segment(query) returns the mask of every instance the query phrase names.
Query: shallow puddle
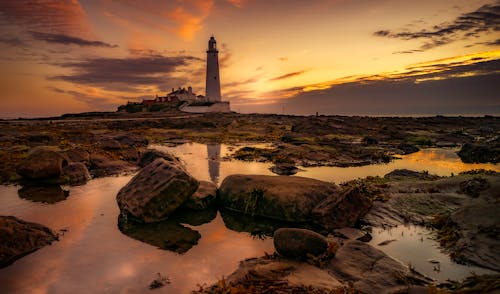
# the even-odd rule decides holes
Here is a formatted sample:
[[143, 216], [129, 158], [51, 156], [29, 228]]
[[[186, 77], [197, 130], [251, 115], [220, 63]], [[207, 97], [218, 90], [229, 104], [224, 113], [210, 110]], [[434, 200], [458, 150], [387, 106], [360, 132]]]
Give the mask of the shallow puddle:
[[472, 274], [492, 274], [497, 273], [490, 270], [474, 266], [469, 266], [458, 264], [452, 261], [449, 256], [440, 250], [437, 242], [432, 239], [432, 232], [424, 227], [411, 225], [403, 225], [387, 229], [373, 228], [372, 235], [373, 239], [368, 243], [377, 248], [406, 265], [411, 265], [415, 270], [440, 282], [444, 282], [448, 279], [455, 280], [460, 280]]
[[[125, 228], [127, 236], [118, 229], [119, 210], [115, 198], [118, 191], [130, 180], [131, 175], [96, 179], [83, 186], [66, 188], [70, 195], [63, 193], [63, 197], [44, 199], [43, 193], [33, 197], [19, 186], [0, 186], [0, 215], [13, 215], [25, 220], [43, 224], [55, 230], [66, 230], [58, 241], [18, 260], [13, 264], [0, 270], [0, 285], [3, 293], [125, 293], [144, 293], [159, 273], [168, 277], [172, 283], [154, 291], [158, 293], [187, 293], [197, 288], [198, 283], [210, 284], [234, 271], [241, 260], [273, 252], [272, 240], [266, 236], [274, 229], [267, 224], [216, 212], [206, 218], [180, 215], [176, 222], [159, 224], [155, 229], [136, 227]], [[447, 175], [469, 169], [484, 168], [500, 171], [497, 165], [474, 165], [461, 163], [453, 150], [427, 149], [388, 164], [349, 168], [327, 167], [304, 168], [297, 175], [335, 182], [340, 182], [368, 176], [381, 176], [396, 168], [424, 170], [441, 175]], [[379, 248], [405, 263], [411, 263], [416, 269], [441, 280], [462, 277], [470, 271], [446, 260], [444, 255], [436, 256], [435, 242], [419, 235], [419, 228], [401, 232], [396, 229], [378, 232], [374, 230], [372, 243], [377, 244], [389, 238], [398, 240]], [[158, 146], [152, 147], [175, 153], [185, 162], [188, 170], [198, 179], [212, 181], [220, 185], [223, 179], [230, 174], [261, 174], [274, 175], [269, 171], [270, 163], [231, 161], [225, 158], [239, 147], [224, 145], [208, 145], [189, 143], [174, 147]], [[440, 261], [441, 271], [436, 274], [428, 258]], [[164, 232], [177, 231], [180, 237], [174, 241]], [[406, 260], [404, 256], [410, 256], [411, 260]]]

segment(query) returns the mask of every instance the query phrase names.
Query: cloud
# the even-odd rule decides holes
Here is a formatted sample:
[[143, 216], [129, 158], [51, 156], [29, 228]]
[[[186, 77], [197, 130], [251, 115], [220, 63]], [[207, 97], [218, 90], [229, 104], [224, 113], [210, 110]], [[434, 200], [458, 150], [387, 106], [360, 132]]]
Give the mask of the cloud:
[[6, 37], [8, 36], [3, 36], [1, 37], [0, 38], [0, 43], [2, 43], [15, 47], [25, 46], [25, 42], [19, 38], [15, 37], [10, 37], [12, 36]]
[[306, 72], [304, 69], [303, 71], [293, 72], [289, 73], [276, 77], [269, 79], [269, 81], [275, 81], [282, 80], [294, 77], [302, 74]]
[[288, 57], [279, 57], [278, 60], [281, 61], [288, 61]]
[[100, 41], [91, 41], [76, 37], [63, 34], [57, 34], [38, 32], [34, 31], [30, 31], [31, 36], [36, 40], [43, 41], [50, 43], [54, 43], [68, 45], [76, 45], [84, 47], [89, 46], [101, 47], [114, 48], [118, 47], [117, 45], [113, 45]]
[[[472, 37], [476, 37], [484, 33], [496, 32], [500, 31], [500, 0], [493, 4], [484, 5], [472, 12], [462, 14], [450, 23], [445, 23], [433, 26], [431, 29], [422, 29], [413, 31], [407, 30], [396, 32], [385, 29], [374, 32], [374, 36], [406, 40], [412, 40], [419, 39], [428, 40], [418, 50], [412, 52], [419, 52], [450, 43], [456, 40]], [[411, 53], [412, 50], [403, 52], [406, 53]]]
[[[498, 71], [500, 64], [500, 51], [491, 51], [419, 63], [410, 65], [400, 71], [368, 75], [350, 76], [322, 83], [282, 89], [264, 93], [258, 95], [260, 105], [267, 104], [261, 108], [251, 99], [247, 101], [241, 98], [255, 97], [250, 93], [243, 96], [235, 97], [239, 107], [245, 112], [263, 112], [284, 111], [278, 106], [286, 104], [288, 113], [299, 114], [313, 114], [317, 111], [332, 114], [410, 114], [455, 113], [496, 114], [500, 113], [500, 106], [495, 95], [496, 81], [500, 75]], [[318, 104], [323, 106], [318, 110]], [[456, 98], [455, 102], [451, 101]]]
[[159, 88], [167, 82], [173, 85], [183, 84], [188, 79], [185, 77], [179, 77], [180, 68], [189, 65], [201, 62], [202, 60], [196, 57], [190, 56], [180, 56], [170, 57], [156, 55], [158, 56], [123, 58], [92, 58], [78, 62], [68, 62], [57, 65], [74, 70], [74, 74], [54, 76], [51, 79], [61, 80], [78, 84], [90, 85], [113, 91], [136, 91], [142, 86], [155, 86]]
[[4, 27], [14, 24], [43, 31], [59, 33], [68, 33], [85, 32], [88, 30], [85, 13], [82, 7], [77, 1], [61, 0], [18, 0], [14, 1], [0, 1], [0, 26]]
[[419, 114], [500, 114], [500, 104], [496, 90], [499, 77], [500, 56], [486, 52], [484, 56], [474, 55], [457, 57], [453, 59], [438, 60], [409, 66], [402, 72], [386, 73], [368, 76], [354, 76], [321, 84], [293, 88], [262, 94], [261, 103], [271, 103], [261, 110], [251, 105], [245, 110], [244, 101], [239, 106], [245, 111], [260, 111], [272, 109], [278, 109], [276, 105], [286, 104], [286, 112], [296, 114], [313, 114], [317, 112], [324, 114], [360, 114], [364, 115], [377, 114], [395, 115], [400, 114], [414, 115]]

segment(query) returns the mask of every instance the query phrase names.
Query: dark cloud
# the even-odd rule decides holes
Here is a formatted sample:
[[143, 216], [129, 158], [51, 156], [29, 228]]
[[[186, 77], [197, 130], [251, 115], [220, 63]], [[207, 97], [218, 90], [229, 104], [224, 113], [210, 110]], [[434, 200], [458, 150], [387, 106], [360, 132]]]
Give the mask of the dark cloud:
[[[349, 114], [373, 115], [458, 114], [500, 114], [500, 102], [498, 98], [498, 87], [500, 60], [492, 60], [488, 61], [481, 61], [471, 64], [462, 64], [454, 66], [443, 64], [434, 65], [437, 72], [427, 73], [425, 68], [420, 75], [406, 76], [398, 76], [380, 79], [380, 77], [370, 76], [352, 82], [334, 85], [326, 89], [305, 92], [301, 91], [290, 99], [281, 99], [280, 102], [263, 106], [238, 106], [244, 111], [279, 111], [281, 105], [286, 105], [286, 113], [299, 114], [313, 114], [317, 112], [321, 114]], [[288, 90], [295, 91], [296, 87]]]
[[[445, 23], [433, 26], [431, 29], [422, 29], [414, 31], [404, 31], [396, 32], [384, 29], [374, 32], [375, 36], [407, 40], [423, 39], [427, 40], [420, 48], [420, 50], [427, 50], [439, 46], [450, 43], [456, 40], [472, 37], [476, 37], [483, 33], [496, 32], [500, 31], [500, 1], [496, 1], [496, 3], [484, 5], [475, 11], [463, 14], [450, 23]], [[412, 53], [412, 49], [404, 53]], [[413, 51], [414, 52], [421, 52], [419, 51]]]
[[0, 43], [3, 43], [14, 47], [18, 47], [23, 46], [25, 45], [24, 41], [19, 38], [15, 37], [0, 36]]
[[75, 73], [68, 75], [63, 75], [52, 77], [52, 79], [62, 80], [78, 84], [90, 85], [110, 90], [131, 91], [135, 91], [138, 87], [155, 85], [159, 87], [168, 81], [173, 85], [185, 82], [184, 78], [174, 77], [173, 74], [179, 72], [181, 67], [201, 62], [202, 60], [196, 57], [190, 56], [183, 56], [169, 57], [168, 56], [156, 56], [129, 58], [95, 58], [77, 62], [69, 62], [57, 65], [67, 68], [73, 69]]
[[54, 43], [68, 45], [76, 45], [84, 47], [90, 46], [99, 47], [115, 48], [119, 46], [113, 45], [100, 41], [95, 41], [87, 40], [80, 38], [63, 34], [57, 34], [38, 32], [34, 31], [30, 31], [31, 36], [36, 40], [43, 41], [50, 43]]
[[285, 79], [300, 75], [306, 72], [304, 69], [303, 71], [293, 72], [289, 73], [276, 77], [269, 79], [271, 81], [276, 81]]
[[72, 33], [86, 31], [87, 27], [85, 17], [85, 13], [78, 1], [64, 0], [20, 0], [10, 1], [0, 1], [0, 26], [4, 27], [9, 26], [14, 24], [42, 31], [61, 33]]

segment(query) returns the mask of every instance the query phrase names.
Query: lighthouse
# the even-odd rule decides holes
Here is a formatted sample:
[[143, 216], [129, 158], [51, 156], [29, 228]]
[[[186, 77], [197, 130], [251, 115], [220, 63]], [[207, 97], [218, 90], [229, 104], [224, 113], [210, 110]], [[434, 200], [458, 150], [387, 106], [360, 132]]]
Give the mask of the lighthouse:
[[215, 102], [221, 102], [220, 82], [219, 71], [218, 52], [214, 36], [211, 36], [208, 42], [207, 58], [206, 79], [206, 97], [208, 101]]

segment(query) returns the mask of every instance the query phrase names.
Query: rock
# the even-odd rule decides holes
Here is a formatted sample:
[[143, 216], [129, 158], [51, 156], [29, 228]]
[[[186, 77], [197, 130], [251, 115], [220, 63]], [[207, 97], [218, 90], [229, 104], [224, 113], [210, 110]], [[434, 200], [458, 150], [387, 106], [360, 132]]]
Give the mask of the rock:
[[191, 229], [180, 224], [174, 220], [168, 220], [154, 223], [146, 224], [137, 223], [132, 221], [127, 221], [120, 215], [118, 222], [118, 226], [121, 232], [132, 238], [149, 244], [158, 248], [171, 251], [182, 254], [186, 252], [196, 245], [201, 237], [199, 232]]
[[100, 177], [121, 174], [119, 173], [129, 172], [136, 169], [135, 167], [125, 161], [111, 158], [111, 157], [103, 153], [99, 153], [95, 154], [91, 154], [91, 160], [90, 171], [92, 175], [96, 177]]
[[82, 185], [86, 183], [87, 181], [91, 179], [90, 173], [89, 172], [87, 168], [84, 163], [78, 162], [73, 162], [64, 167], [63, 169], [62, 178], [63, 176], [63, 181], [65, 184], [74, 185]]
[[292, 176], [237, 175], [232, 175], [225, 178], [219, 190], [219, 202], [221, 206], [227, 209], [251, 215], [268, 217], [274, 219], [292, 222], [305, 222], [311, 220], [311, 212], [317, 204], [331, 195], [337, 193], [338, 187], [334, 184], [308, 178]]
[[312, 214], [314, 222], [323, 227], [329, 230], [337, 228], [352, 226], [356, 223], [358, 219], [365, 215], [370, 209], [372, 205], [372, 202], [363, 188], [363, 186], [359, 186], [348, 187], [341, 193], [332, 195], [321, 202], [312, 210]]
[[366, 243], [358, 241], [349, 241], [341, 247], [327, 265], [327, 269], [338, 279], [347, 282], [352, 283], [355, 289], [363, 293], [390, 293], [395, 292], [408, 283], [415, 285], [425, 285], [432, 281], [417, 273], [411, 271], [404, 265], [388, 256], [384, 253]]
[[414, 145], [406, 143], [402, 143], [398, 145], [397, 148], [398, 149], [402, 151], [402, 154], [406, 155], [409, 154], [414, 153], [419, 151], [420, 149]]
[[426, 172], [419, 172], [406, 169], [396, 169], [385, 175], [384, 176], [385, 179], [398, 180], [412, 179], [427, 180], [433, 180], [438, 178], [438, 177], [434, 175], [430, 175]]
[[500, 142], [493, 142], [490, 144], [486, 145], [480, 145], [476, 144], [466, 143], [462, 146], [461, 150], [457, 153], [463, 162], [468, 163], [488, 163], [486, 162], [496, 163], [500, 162]]
[[69, 191], [64, 190], [58, 185], [37, 185], [33, 186], [29, 185], [27, 186], [23, 186], [18, 192], [19, 197], [30, 201], [46, 203], [51, 204], [64, 200], [68, 197]]
[[145, 167], [124, 187], [119, 192], [117, 196], [118, 205], [123, 213], [141, 221], [148, 223], [164, 220], [198, 189], [199, 183], [183, 169], [177, 165], [168, 162], [161, 158], [158, 158], [152, 163]]
[[118, 150], [122, 148], [122, 145], [116, 140], [112, 138], [109, 138], [105, 137], [107, 138], [102, 138], [99, 142], [100, 147], [105, 150]]
[[306, 229], [290, 228], [280, 228], [274, 232], [273, 240], [276, 251], [283, 256], [295, 259], [306, 259], [309, 255], [318, 256], [326, 252], [328, 245], [326, 238], [315, 232]]
[[215, 203], [217, 192], [217, 186], [212, 182], [204, 181], [200, 181], [198, 188], [195, 193], [194, 193], [184, 202], [183, 206], [190, 209], [198, 210], [202, 210], [207, 208], [211, 206]]
[[460, 186], [460, 190], [461, 192], [473, 197], [478, 197], [481, 191], [482, 191], [486, 190], [489, 186], [488, 182], [485, 178], [479, 177], [474, 177], [474, 178], [467, 180], [461, 182], [459, 186]]
[[170, 162], [180, 165], [178, 166], [182, 166], [182, 165], [178, 158], [177, 158], [171, 154], [163, 152], [158, 150], [152, 149], [147, 149], [142, 155], [139, 160], [138, 164], [140, 167], [144, 167], [151, 163], [156, 159], [158, 158], [162, 158], [169, 162]]
[[127, 133], [122, 133], [120, 134], [114, 135], [112, 138], [117, 141], [123, 146], [136, 147], [143, 147], [147, 146], [149, 142], [148, 141], [145, 137], [139, 135]]
[[280, 175], [292, 175], [296, 174], [299, 170], [297, 167], [292, 164], [277, 164], [273, 166], [269, 169], [274, 173]]
[[66, 151], [63, 153], [69, 162], [79, 162], [83, 163], [88, 166], [90, 163], [90, 153], [79, 147], [75, 147]]
[[53, 148], [43, 146], [45, 147], [35, 147], [29, 152], [27, 158], [20, 162], [17, 168], [17, 173], [27, 180], [39, 180], [53, 178], [57, 178], [61, 175], [63, 167], [67, 165], [67, 160]]
[[[241, 262], [237, 270], [230, 275], [224, 283], [228, 286], [221, 290], [227, 291], [229, 287], [234, 287], [235, 293], [341, 293], [347, 293], [347, 286], [331, 275], [327, 271], [311, 265], [307, 263], [277, 257], [272, 259], [265, 257], [259, 258], [252, 258]], [[226, 293], [218, 289], [220, 282], [204, 293]]]
[[368, 233], [359, 229], [348, 227], [343, 227], [345, 228], [336, 229], [333, 233], [340, 235], [340, 237], [344, 239], [357, 240], [365, 238], [366, 234]]
[[4, 267], [12, 263], [16, 260], [47, 245], [58, 239], [56, 234], [46, 227], [42, 225], [24, 221], [12, 216], [0, 216], [0, 268]]

